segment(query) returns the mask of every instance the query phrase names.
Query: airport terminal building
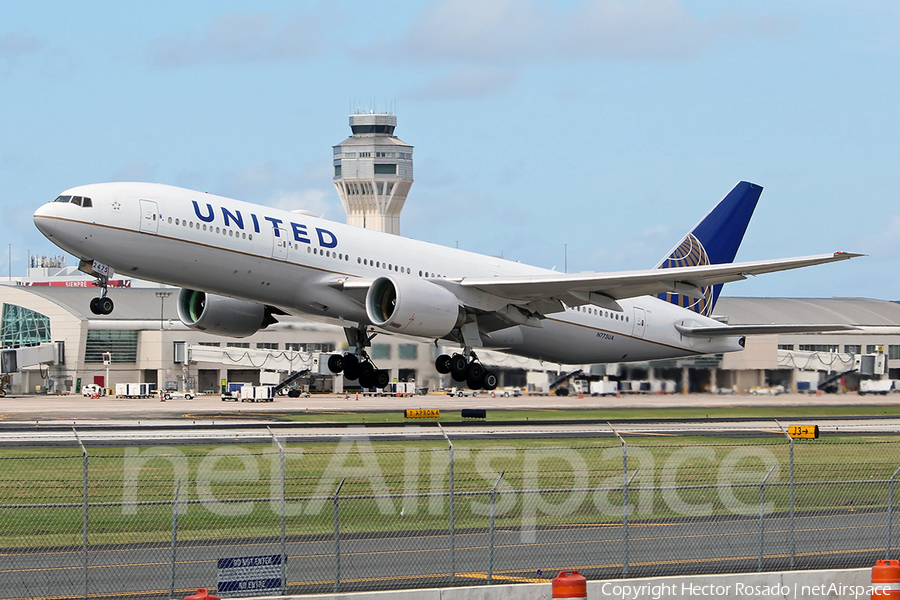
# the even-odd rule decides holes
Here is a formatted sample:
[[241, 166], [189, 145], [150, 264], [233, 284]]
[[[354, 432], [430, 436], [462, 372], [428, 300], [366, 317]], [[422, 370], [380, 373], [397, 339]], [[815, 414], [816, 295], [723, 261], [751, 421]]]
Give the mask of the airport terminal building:
[[[345, 349], [347, 342], [342, 328], [294, 317], [279, 317], [279, 322], [244, 339], [227, 338], [189, 329], [178, 319], [176, 305], [179, 289], [160, 287], [121, 287], [110, 289], [117, 305], [113, 315], [93, 315], [88, 304], [98, 293], [87, 278], [27, 280], [0, 286], [3, 348], [56, 345], [53, 357], [43, 356], [38, 364], [20, 364], [10, 376], [10, 393], [75, 393], [88, 383], [112, 388], [117, 383], [148, 383], [159, 389], [219, 392], [223, 381], [258, 385], [282, 381], [291, 371], [310, 368], [305, 384], [311, 391], [353, 391], [355, 383], [334, 376], [318, 363], [319, 355]], [[525, 387], [536, 375], [552, 381], [558, 373], [583, 368], [584, 378], [618, 381], [623, 391], [744, 391], [781, 385], [787, 390], [816, 390], [819, 384], [833, 377], [830, 391], [856, 391], [861, 378], [900, 379], [900, 303], [862, 298], [803, 299], [721, 297], [716, 308], [717, 316], [729, 324], [840, 323], [864, 326], [863, 330], [834, 333], [750, 336], [742, 352], [649, 362], [600, 365], [556, 365], [495, 353], [479, 353], [484, 362], [500, 373], [501, 386]], [[434, 369], [434, 359], [448, 348], [388, 335], [376, 336], [369, 351], [377, 367], [389, 370], [392, 381], [411, 381], [432, 391], [456, 385]], [[877, 371], [860, 375], [859, 356], [876, 357]]]

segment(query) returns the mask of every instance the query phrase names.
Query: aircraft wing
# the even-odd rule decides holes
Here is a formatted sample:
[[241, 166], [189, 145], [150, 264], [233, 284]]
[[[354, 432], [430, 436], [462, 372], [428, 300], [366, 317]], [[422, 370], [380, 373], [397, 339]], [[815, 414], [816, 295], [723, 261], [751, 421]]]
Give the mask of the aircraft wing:
[[806, 324], [802, 325], [784, 324], [753, 325], [719, 326], [703, 326], [691, 327], [675, 323], [675, 328], [680, 334], [690, 337], [724, 337], [746, 335], [784, 334], [795, 333], [814, 333], [834, 331], [840, 331], [859, 330], [860, 328], [852, 325], [838, 324]]
[[635, 271], [604, 273], [550, 274], [546, 275], [481, 278], [464, 278], [458, 281], [459, 286], [473, 288], [507, 299], [517, 304], [527, 304], [536, 301], [564, 300], [569, 304], [592, 303], [615, 310], [620, 310], [615, 300], [671, 292], [696, 297], [703, 295], [699, 288], [746, 279], [749, 276], [793, 269], [851, 259], [863, 255], [855, 253], [835, 252], [835, 253], [792, 258]]

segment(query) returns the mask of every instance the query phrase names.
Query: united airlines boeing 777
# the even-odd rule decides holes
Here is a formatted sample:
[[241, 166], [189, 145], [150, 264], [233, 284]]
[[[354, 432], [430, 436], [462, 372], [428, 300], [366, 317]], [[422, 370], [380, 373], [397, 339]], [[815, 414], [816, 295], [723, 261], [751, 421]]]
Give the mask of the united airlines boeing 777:
[[114, 306], [105, 286], [114, 270], [134, 277], [181, 287], [177, 305], [180, 318], [189, 328], [232, 337], [249, 336], [287, 313], [332, 322], [345, 328], [350, 351], [330, 357], [329, 368], [366, 387], [386, 385], [388, 373], [377, 369], [365, 351], [374, 335], [380, 332], [431, 340], [450, 340], [465, 348], [461, 354], [439, 356], [435, 368], [474, 388], [494, 389], [498, 378], [478, 361], [473, 349], [485, 347], [556, 363], [626, 362], [741, 350], [747, 334], [835, 330], [848, 327], [823, 325], [729, 327], [711, 318], [722, 284], [760, 274], [849, 259], [860, 255], [842, 252], [796, 258], [732, 263], [763, 188], [742, 181], [653, 269], [639, 271], [563, 273], [319, 219], [305, 211], [290, 212], [166, 185], [139, 183], [107, 183], [74, 187], [35, 211], [34, 223], [53, 243], [81, 259], [80, 268], [96, 277], [100, 292], [90, 305], [95, 314], [110, 314]]

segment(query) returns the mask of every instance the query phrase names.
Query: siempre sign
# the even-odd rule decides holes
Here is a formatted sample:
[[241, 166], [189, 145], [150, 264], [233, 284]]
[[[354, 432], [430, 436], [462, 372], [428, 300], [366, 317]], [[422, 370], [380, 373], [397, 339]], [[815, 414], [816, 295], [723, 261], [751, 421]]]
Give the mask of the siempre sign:
[[261, 592], [281, 591], [282, 585], [282, 555], [265, 555], [257, 556], [217, 559], [217, 592], [229, 592], [233, 595], [257, 595]]
[[440, 409], [406, 409], [405, 412], [405, 418], [440, 418]]
[[798, 439], [798, 438], [809, 439], [817, 439], [819, 436], [819, 429], [817, 425], [792, 425], [788, 427], [788, 435], [793, 438]]

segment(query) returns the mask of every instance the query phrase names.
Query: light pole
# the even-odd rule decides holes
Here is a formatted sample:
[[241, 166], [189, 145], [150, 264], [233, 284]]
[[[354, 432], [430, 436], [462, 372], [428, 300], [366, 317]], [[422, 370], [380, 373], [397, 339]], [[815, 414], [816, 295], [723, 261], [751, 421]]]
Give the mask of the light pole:
[[164, 303], [165, 299], [172, 295], [172, 291], [157, 291], [155, 295], [159, 298], [161, 302], [160, 313], [160, 330], [164, 329], [163, 328], [164, 314]]
[[[164, 305], [165, 299], [169, 297], [173, 292], [162, 290], [155, 293], [156, 297], [160, 299], [160, 346], [162, 349], [163, 340], [162, 340], [164, 325]], [[158, 390], [160, 390], [160, 394], [162, 394], [163, 385], [158, 385]], [[157, 378], [159, 381], [159, 374]]]

